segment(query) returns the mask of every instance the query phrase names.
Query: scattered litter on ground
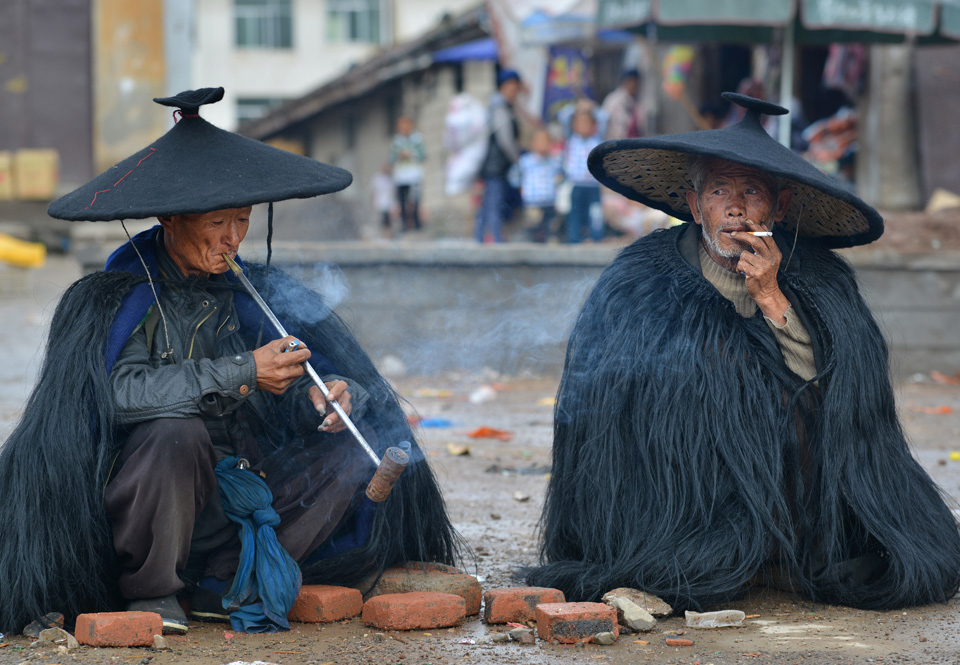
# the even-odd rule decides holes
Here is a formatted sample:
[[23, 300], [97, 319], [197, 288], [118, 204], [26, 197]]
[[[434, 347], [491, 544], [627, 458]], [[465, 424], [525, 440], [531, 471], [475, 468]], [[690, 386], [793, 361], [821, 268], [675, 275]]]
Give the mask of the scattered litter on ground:
[[700, 613], [688, 611], [685, 612], [685, 620], [686, 626], [693, 628], [707, 629], [727, 627], [740, 626], [745, 618], [745, 613], [738, 610], [721, 610], [710, 612]]
[[665, 644], [668, 646], [680, 647], [689, 646], [693, 646], [694, 642], [691, 640], [683, 638], [665, 638]]
[[948, 415], [953, 413], [953, 408], [947, 405], [924, 407], [921, 406], [911, 407], [911, 411], [918, 413], [932, 415]]
[[493, 386], [485, 384], [480, 386], [470, 393], [468, 400], [471, 404], [482, 404], [493, 400], [496, 398], [497, 392]]
[[951, 451], [949, 454], [949, 459], [953, 461], [960, 461], [960, 451]]
[[424, 418], [419, 420], [417, 424], [422, 428], [428, 429], [437, 428], [448, 428], [453, 426], [454, 424], [452, 420], [441, 418]]
[[446, 448], [448, 453], [453, 456], [465, 456], [470, 454], [470, 450], [469, 446], [453, 443], [452, 442], [447, 444]]
[[166, 650], [170, 648], [165, 638], [161, 635], [154, 635], [153, 640], [153, 650]]
[[530, 495], [516, 490], [513, 494], [513, 500], [517, 502], [526, 502], [530, 500]]
[[498, 464], [489, 465], [485, 470], [486, 473], [492, 473], [501, 474], [506, 476], [513, 475], [545, 475], [550, 473], [550, 467], [547, 465], [533, 463], [527, 467], [518, 467], [502, 466]]
[[545, 397], [537, 400], [537, 406], [554, 406], [556, 402], [555, 397]]
[[416, 397], [443, 398], [450, 397], [454, 394], [450, 389], [427, 388], [419, 388], [412, 393]]
[[945, 374], [945, 373], [934, 370], [930, 372], [930, 377], [934, 382], [945, 385], [960, 385], [960, 373], [952, 375]]
[[481, 426], [468, 433], [467, 436], [471, 438], [488, 438], [497, 439], [503, 441], [509, 441], [513, 438], [513, 434], [511, 432], [487, 426]]

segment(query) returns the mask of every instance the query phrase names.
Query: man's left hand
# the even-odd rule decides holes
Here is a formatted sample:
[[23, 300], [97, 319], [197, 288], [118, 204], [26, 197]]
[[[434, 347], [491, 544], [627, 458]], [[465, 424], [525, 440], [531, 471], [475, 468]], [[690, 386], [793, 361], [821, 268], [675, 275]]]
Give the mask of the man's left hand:
[[[745, 276], [748, 293], [766, 317], [780, 325], [786, 324], [785, 312], [791, 305], [780, 289], [777, 278], [782, 255], [772, 236], [757, 236], [742, 232], [734, 232], [731, 237], [748, 246], [741, 255], [736, 269]], [[745, 224], [752, 231], [764, 231], [769, 230], [754, 220], [747, 220]]]
[[349, 417], [352, 409], [351, 398], [346, 381], [339, 380], [325, 383], [330, 393], [328, 401], [323, 395], [318, 386], [311, 386], [309, 390], [309, 396], [318, 412], [327, 413], [321, 428], [322, 432], [331, 433], [342, 432], [347, 426], [328, 402], [336, 401]]

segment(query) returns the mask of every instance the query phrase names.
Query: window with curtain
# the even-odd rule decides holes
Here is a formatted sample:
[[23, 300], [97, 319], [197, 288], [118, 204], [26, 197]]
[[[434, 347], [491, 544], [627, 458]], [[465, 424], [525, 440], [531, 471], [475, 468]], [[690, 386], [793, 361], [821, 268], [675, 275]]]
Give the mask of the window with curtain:
[[328, 39], [334, 43], [353, 42], [377, 44], [382, 43], [381, 26], [382, 15], [381, 6], [381, 0], [327, 0], [327, 7]]
[[292, 0], [234, 0], [234, 10], [236, 33], [235, 45], [244, 48], [292, 48]]

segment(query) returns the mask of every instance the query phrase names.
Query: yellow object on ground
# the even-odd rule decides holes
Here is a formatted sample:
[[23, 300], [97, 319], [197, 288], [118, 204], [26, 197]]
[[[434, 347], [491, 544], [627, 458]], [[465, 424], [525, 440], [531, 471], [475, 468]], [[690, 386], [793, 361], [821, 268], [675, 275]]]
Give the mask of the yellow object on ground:
[[960, 451], [951, 451], [949, 454], [949, 458], [953, 461], [960, 461]]
[[44, 266], [46, 257], [46, 248], [43, 244], [24, 241], [9, 235], [0, 233], [0, 261], [22, 268], [31, 268]]

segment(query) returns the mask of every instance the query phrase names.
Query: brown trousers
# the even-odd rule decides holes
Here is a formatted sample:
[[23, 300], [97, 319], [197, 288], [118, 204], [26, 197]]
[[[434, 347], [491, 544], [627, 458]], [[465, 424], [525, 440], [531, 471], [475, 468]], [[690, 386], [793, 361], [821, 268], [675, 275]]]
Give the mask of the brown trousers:
[[[239, 559], [238, 528], [223, 515], [214, 468], [218, 459], [209, 432], [201, 418], [178, 419], [166, 418], [141, 423], [131, 433], [118, 458], [113, 476], [105, 488], [104, 500], [121, 569], [118, 586], [125, 599], [155, 598], [175, 593], [185, 586], [180, 576], [192, 551], [208, 553], [206, 573], [228, 581], [235, 573]], [[357, 490], [373, 473], [372, 465], [346, 434], [319, 435], [302, 446], [288, 446], [271, 453], [253, 466], [264, 473], [274, 496], [273, 505], [282, 521], [276, 529], [278, 541], [296, 561], [301, 561], [328, 538], [350, 511]]]

